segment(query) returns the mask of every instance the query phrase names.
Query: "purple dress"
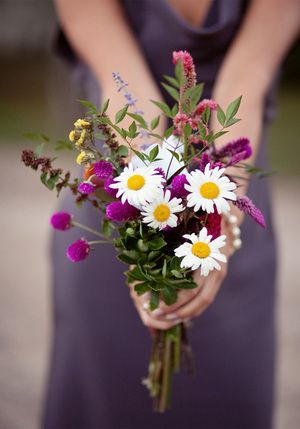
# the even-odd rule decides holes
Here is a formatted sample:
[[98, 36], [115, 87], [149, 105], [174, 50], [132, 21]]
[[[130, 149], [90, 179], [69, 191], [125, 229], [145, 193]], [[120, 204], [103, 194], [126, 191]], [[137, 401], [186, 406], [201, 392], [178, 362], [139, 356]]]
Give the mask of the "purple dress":
[[[175, 377], [172, 409], [163, 415], [153, 413], [147, 391], [141, 383], [141, 378], [146, 375], [151, 342], [149, 334], [142, 324], [129, 296], [123, 274], [125, 266], [116, 260], [112, 247], [99, 248], [86, 261], [72, 265], [65, 257], [66, 246], [83, 235], [74, 229], [64, 233], [55, 233], [53, 241], [54, 331], [50, 371], [43, 422], [44, 429], [180, 429], [269, 429], [272, 425], [275, 343], [274, 327], [275, 269], [275, 248], [270, 211], [267, 180], [251, 180], [248, 194], [265, 214], [268, 227], [264, 230], [247, 217], [242, 227], [243, 248], [232, 257], [229, 263], [229, 273], [215, 301], [203, 315], [195, 320], [190, 336], [195, 355], [196, 375], [191, 377], [183, 373]], [[171, 8], [165, 0], [124, 0], [123, 4], [130, 23], [156, 81], [160, 81], [163, 74], [172, 74], [172, 50], [188, 50], [195, 60], [199, 81], [205, 81], [205, 98], [210, 96], [220, 65], [241, 23], [247, 6], [242, 0], [214, 1], [205, 24], [201, 29], [190, 28]], [[84, 207], [79, 210], [74, 207], [71, 195], [67, 195], [61, 207], [74, 213], [77, 220], [97, 228], [101, 222], [95, 208]], [[265, 99], [264, 128], [257, 163], [261, 167], [266, 167], [266, 141], [267, 125], [273, 114], [273, 90]], [[87, 98], [98, 102], [98, 88], [88, 70], [82, 66], [74, 65], [83, 85], [87, 88]]]

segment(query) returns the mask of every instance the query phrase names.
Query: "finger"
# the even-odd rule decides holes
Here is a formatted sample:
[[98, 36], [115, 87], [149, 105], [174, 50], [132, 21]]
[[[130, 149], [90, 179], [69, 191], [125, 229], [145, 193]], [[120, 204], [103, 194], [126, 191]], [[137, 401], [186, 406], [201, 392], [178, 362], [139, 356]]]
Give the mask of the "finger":
[[181, 320], [175, 319], [177, 320], [168, 321], [164, 321], [158, 320], [150, 316], [152, 315], [147, 312], [147, 311], [138, 307], [138, 311], [144, 325], [151, 328], [163, 330], [167, 330], [180, 323], [181, 323]]
[[214, 272], [208, 276], [205, 284], [196, 297], [185, 305], [183, 306], [174, 313], [166, 315], [166, 321], [171, 317], [173, 319], [180, 319], [185, 320], [199, 315], [213, 302], [223, 280], [224, 276], [219, 273]]
[[185, 290], [180, 290], [178, 291], [177, 300], [174, 304], [170, 305], [165, 304], [163, 301], [161, 301], [158, 309], [152, 312], [154, 318], [155, 317], [159, 317], [166, 314], [172, 313], [182, 306], [184, 305], [191, 300], [199, 293], [200, 289], [201, 288], [193, 288], [195, 289]]

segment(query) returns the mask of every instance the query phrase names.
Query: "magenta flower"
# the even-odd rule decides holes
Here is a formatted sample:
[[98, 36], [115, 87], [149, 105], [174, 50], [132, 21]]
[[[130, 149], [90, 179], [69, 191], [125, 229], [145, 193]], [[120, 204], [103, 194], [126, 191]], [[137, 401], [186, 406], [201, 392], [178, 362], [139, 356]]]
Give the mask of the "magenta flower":
[[237, 200], [232, 203], [237, 206], [241, 211], [246, 213], [250, 215], [259, 225], [265, 228], [266, 227], [266, 223], [264, 217], [264, 216], [261, 211], [257, 208], [249, 197], [245, 196], [241, 197], [237, 197]]
[[185, 197], [188, 195], [188, 192], [183, 185], [188, 184], [185, 174], [181, 174], [174, 177], [171, 185], [175, 195], [178, 197], [184, 198]]
[[206, 153], [208, 152], [204, 152], [201, 156], [199, 163], [199, 170], [203, 172], [204, 172], [206, 165], [210, 163], [210, 158], [208, 154]]
[[196, 82], [196, 73], [194, 64], [192, 56], [186, 51], [174, 51], [173, 54], [173, 63], [176, 64], [180, 60], [182, 60], [184, 72], [186, 78], [186, 82], [184, 87], [184, 91], [185, 90], [194, 86], [195, 86]]
[[192, 72], [193, 68], [194, 70], [194, 65], [192, 56], [186, 51], [181, 51], [183, 50], [179, 51], [173, 51], [173, 64], [177, 64], [178, 60], [180, 60], [181, 58], [183, 65], [185, 74], [187, 75]]
[[95, 186], [90, 182], [81, 182], [78, 187], [78, 191], [79, 191], [83, 194], [88, 195], [92, 194], [95, 190]]
[[208, 99], [203, 99], [199, 104], [197, 108], [196, 113], [197, 115], [201, 115], [207, 107], [212, 110], [216, 110], [218, 106], [218, 102], [217, 104], [214, 100]]
[[111, 202], [106, 208], [106, 214], [107, 218], [113, 221], [119, 222], [136, 219], [139, 215], [140, 213], [138, 209], [126, 202], [124, 204], [120, 201], [115, 201], [117, 202]]
[[83, 239], [81, 239], [76, 241], [69, 246], [67, 250], [67, 256], [71, 262], [79, 262], [85, 259], [86, 259], [89, 254], [90, 250], [90, 246], [88, 242]]
[[246, 137], [240, 137], [238, 139], [228, 143], [218, 150], [216, 150], [215, 155], [220, 158], [227, 157], [232, 157], [237, 154], [241, 152], [246, 152], [245, 155], [248, 158], [252, 153], [252, 148], [251, 148], [249, 139]]
[[106, 179], [110, 177], [112, 174], [113, 170], [113, 166], [110, 162], [106, 161], [98, 161], [93, 164], [93, 168], [94, 172], [98, 178], [102, 179]]
[[71, 215], [67, 212], [57, 212], [52, 215], [50, 219], [50, 222], [53, 228], [59, 230], [64, 231], [70, 229], [71, 225]]
[[221, 234], [221, 222], [222, 216], [216, 211], [213, 213], [209, 213], [206, 218], [206, 215], [201, 216], [199, 220], [204, 221], [206, 219], [205, 227], [206, 226], [209, 235], [212, 235], [212, 239], [214, 239], [220, 236]]
[[105, 192], [109, 195], [115, 199], [118, 191], [117, 189], [110, 188], [110, 185], [114, 183], [114, 179], [113, 177], [109, 177], [105, 182], [104, 187]]

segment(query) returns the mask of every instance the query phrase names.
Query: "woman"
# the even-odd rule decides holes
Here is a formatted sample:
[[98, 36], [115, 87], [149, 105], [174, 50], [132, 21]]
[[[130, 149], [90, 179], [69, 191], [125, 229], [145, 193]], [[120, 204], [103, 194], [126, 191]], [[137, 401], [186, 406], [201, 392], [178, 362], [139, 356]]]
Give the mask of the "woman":
[[[221, 272], [212, 272], [205, 281], [197, 277], [197, 295], [181, 291], [178, 303], [169, 309], [163, 307], [153, 315], [144, 309], [144, 301], [133, 296], [139, 314], [145, 326], [166, 329], [182, 319], [193, 318], [193, 328], [190, 333], [196, 360], [196, 377], [190, 378], [183, 374], [175, 378], [172, 410], [163, 415], [155, 415], [140, 380], [145, 373], [150, 340], [132, 305], [123, 277], [124, 266], [116, 262], [113, 250], [98, 251], [82, 264], [72, 265], [65, 259], [65, 248], [79, 233], [73, 230], [54, 238], [55, 329], [51, 371], [43, 426], [48, 429], [140, 428], [269, 429], [272, 425], [275, 344], [274, 319], [275, 247], [270, 212], [267, 183], [251, 180], [247, 193], [264, 212], [268, 227], [262, 231], [250, 220], [239, 217], [245, 246], [230, 259], [228, 270], [223, 266]], [[295, 0], [205, 0], [198, 2], [191, 0], [116, 0], [104, 1], [56, 0], [62, 26], [75, 53], [75, 68], [88, 89], [87, 98], [98, 102], [100, 86], [102, 99], [111, 98], [110, 113], [115, 113], [123, 102], [115, 88], [110, 72], [117, 71], [130, 83], [130, 89], [148, 119], [159, 114], [149, 99], [170, 99], [161, 93], [158, 84], [163, 74], [172, 74], [171, 54], [173, 50], [188, 50], [194, 58], [199, 80], [205, 82], [205, 97], [213, 97], [222, 107], [243, 93], [243, 101], [239, 115], [243, 120], [230, 131], [230, 139], [243, 135], [249, 136], [253, 145], [256, 165], [266, 167], [265, 151], [267, 126], [273, 114], [274, 79], [280, 64], [297, 31], [299, 20], [299, 2]], [[100, 221], [92, 210], [84, 208], [75, 213], [77, 219], [97, 227]], [[64, 202], [64, 208], [74, 213], [75, 209], [69, 195]], [[161, 133], [167, 124], [160, 123]]]

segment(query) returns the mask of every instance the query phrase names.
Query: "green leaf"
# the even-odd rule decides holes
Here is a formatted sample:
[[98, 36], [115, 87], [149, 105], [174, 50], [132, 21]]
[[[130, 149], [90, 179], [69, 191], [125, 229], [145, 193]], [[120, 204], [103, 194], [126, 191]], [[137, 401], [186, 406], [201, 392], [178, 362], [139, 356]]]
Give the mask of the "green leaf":
[[159, 304], [159, 292], [157, 291], [151, 290], [150, 308], [151, 312], [152, 311], [158, 308]]
[[174, 126], [169, 127], [167, 130], [166, 130], [164, 134], [164, 138], [166, 139], [171, 136], [174, 130]]
[[100, 113], [102, 113], [102, 114], [106, 112], [108, 108], [110, 100], [108, 99], [104, 101], [100, 109]]
[[129, 151], [127, 147], [123, 145], [120, 145], [118, 148], [118, 155], [122, 157], [127, 157], [129, 153]]
[[33, 141], [42, 141], [46, 143], [48, 143], [50, 140], [50, 138], [44, 134], [33, 133], [27, 132], [29, 133], [23, 133], [23, 135], [22, 136], [27, 139]]
[[166, 75], [162, 76], [172, 85], [177, 88], [181, 87], [180, 86], [179, 83], [176, 78]]
[[149, 249], [154, 250], [158, 250], [162, 248], [167, 244], [165, 240], [161, 237], [154, 237], [149, 243]]
[[163, 111], [163, 112], [167, 117], [172, 118], [171, 110], [170, 110], [169, 106], [165, 103], [153, 100], [149, 100]]
[[171, 113], [172, 117], [175, 117], [178, 112], [178, 104], [174, 104], [173, 109], [172, 107]]
[[178, 152], [170, 150], [171, 149], [166, 149], [173, 155], [171, 156], [175, 157], [178, 162], [180, 161], [180, 154]]
[[175, 99], [175, 101], [178, 101], [179, 99], [179, 94], [178, 90], [171, 86], [165, 83], [161, 82], [161, 84], [165, 89], [171, 96], [171, 97]]
[[77, 99], [78, 102], [82, 105], [87, 108], [93, 113], [97, 113], [97, 108], [94, 104], [87, 100], [81, 99]]
[[207, 124], [209, 121], [211, 113], [211, 110], [207, 105], [202, 115], [202, 117], [203, 121]]
[[189, 99], [192, 105], [196, 105], [199, 101], [201, 97], [203, 91], [204, 85], [205, 84], [202, 83], [198, 84], [193, 87], [189, 88], [184, 92], [183, 97], [184, 100], [188, 100]]
[[74, 145], [69, 141], [62, 140], [58, 140], [56, 145], [55, 148], [56, 151], [65, 150], [74, 150]]
[[172, 275], [177, 278], [179, 279], [183, 278], [183, 276], [182, 272], [181, 272], [177, 270], [173, 269], [174, 270], [171, 270]]
[[176, 64], [175, 67], [175, 75], [179, 84], [179, 86], [182, 86], [184, 83], [186, 79], [184, 75], [184, 70], [183, 63], [181, 59], [179, 59]]
[[112, 234], [114, 228], [113, 227], [111, 223], [108, 219], [104, 219], [103, 222], [102, 227], [102, 231], [105, 236], [110, 237]]
[[[117, 256], [117, 259], [124, 263], [129, 264], [134, 264], [136, 261], [128, 256], [123, 254], [121, 254]], [[137, 280], [135, 279], [134, 279], [132, 280]]]
[[53, 190], [57, 181], [59, 180], [59, 174], [57, 174], [48, 178], [47, 173], [42, 173], [40, 177], [40, 178], [42, 182], [49, 190]]
[[201, 122], [199, 122], [198, 125], [198, 129], [200, 137], [203, 140], [205, 140], [207, 135], [207, 130], [203, 123]]
[[147, 282], [141, 282], [143, 283], [139, 283], [134, 286], [134, 290], [136, 291], [139, 296], [142, 295], [150, 290], [150, 289]]
[[139, 239], [137, 243], [138, 249], [142, 252], [147, 252], [149, 248], [147, 244], [147, 243], [144, 242], [143, 239]]
[[240, 96], [232, 102], [230, 103], [226, 111], [226, 123], [231, 119], [234, 117], [238, 110], [241, 102], [242, 96]]
[[192, 133], [192, 128], [189, 123], [186, 123], [183, 127], [183, 133], [186, 138], [188, 138]]
[[165, 285], [163, 289], [162, 290], [162, 296], [163, 300], [167, 305], [171, 305], [175, 303], [177, 300], [177, 291], [174, 289]]
[[160, 115], [158, 115], [158, 116], [154, 118], [151, 122], [151, 126], [150, 124], [151, 130], [152, 130], [156, 129], [159, 124], [160, 120]]
[[226, 116], [224, 112], [220, 106], [218, 106], [217, 109], [217, 118], [219, 122], [223, 127], [224, 125], [226, 120]]
[[167, 274], [167, 261], [165, 258], [164, 261], [162, 271], [162, 276], [165, 278]]
[[213, 135], [213, 140], [215, 140], [220, 137], [223, 136], [223, 135], [228, 133], [228, 131], [221, 131], [217, 132], [217, 133]]
[[149, 154], [149, 159], [150, 161], [154, 161], [156, 159], [159, 152], [159, 145], [157, 145], [152, 149], [151, 150]]
[[39, 158], [40, 158], [43, 152], [45, 144], [45, 142], [41, 143], [40, 145], [36, 146], [34, 150], [34, 154]]
[[128, 134], [130, 138], [134, 138], [136, 134], [137, 129], [136, 122], [133, 121], [129, 127], [129, 134]]
[[152, 261], [157, 259], [161, 254], [161, 252], [159, 251], [151, 251], [148, 255], [148, 261]]
[[117, 124], [123, 120], [127, 113], [128, 107], [130, 106], [126, 105], [125, 107], [118, 111], [115, 115], [115, 123]]
[[142, 116], [138, 114], [130, 113], [127, 112], [127, 115], [130, 116], [130, 117], [138, 122], [142, 128], [147, 129], [148, 129], [148, 126], [145, 120]]
[[231, 126], [240, 121], [242, 120], [237, 118], [234, 118], [230, 119], [228, 122], [227, 120], [225, 126], [227, 127]]
[[43, 173], [40, 175], [40, 179], [43, 184], [47, 187], [47, 173]]

